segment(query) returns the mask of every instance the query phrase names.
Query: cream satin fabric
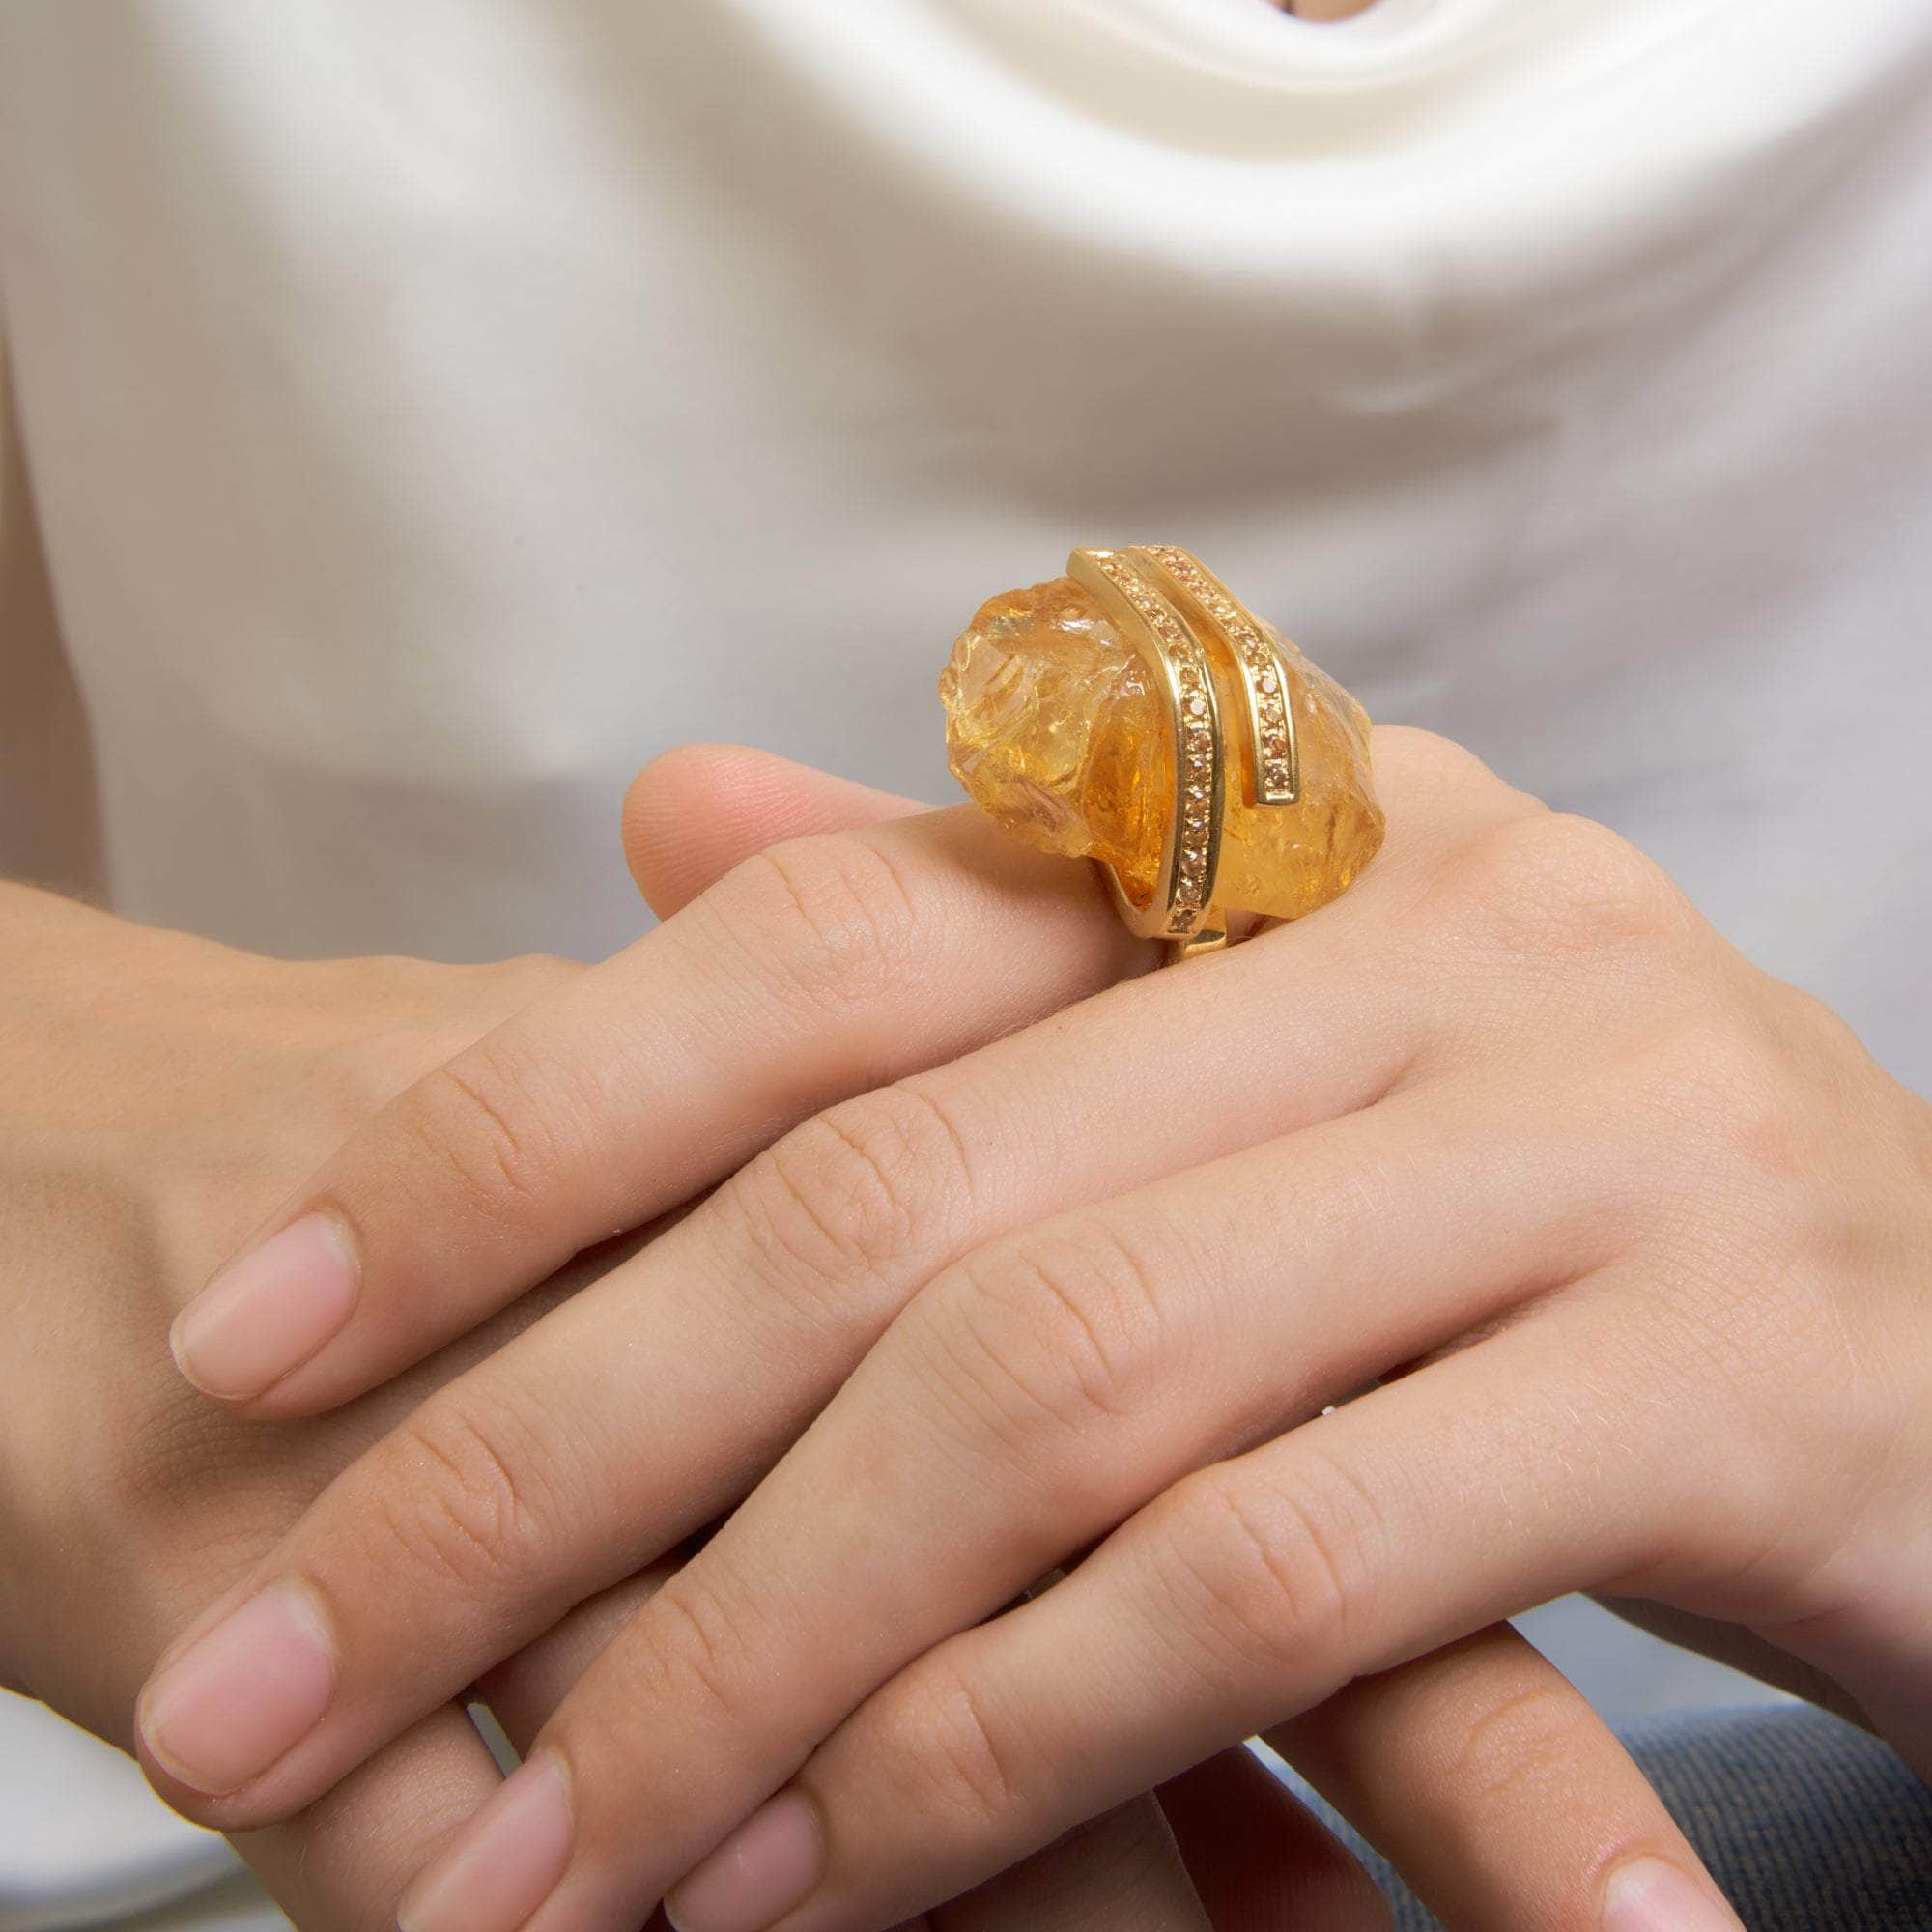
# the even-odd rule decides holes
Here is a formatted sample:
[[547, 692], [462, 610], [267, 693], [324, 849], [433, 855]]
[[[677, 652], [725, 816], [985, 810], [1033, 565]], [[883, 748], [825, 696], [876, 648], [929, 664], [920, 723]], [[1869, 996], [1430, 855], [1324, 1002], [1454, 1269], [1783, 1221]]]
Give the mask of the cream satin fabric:
[[[16, 0], [0, 10], [0, 300], [60, 635], [93, 723], [107, 880], [124, 910], [285, 952], [606, 951], [642, 923], [616, 852], [616, 798], [639, 760], [687, 737], [750, 739], [895, 787], [947, 798], [933, 681], [952, 633], [990, 590], [1058, 573], [1069, 544], [1168, 538], [1192, 546], [1388, 719], [1434, 724], [1471, 743], [1513, 780], [1628, 831], [1760, 962], [1832, 999], [1898, 1073], [1931, 1087], [1932, 821], [1923, 770], [1932, 701], [1932, 10], [1921, 0], [1388, 0], [1333, 28], [1249, 0], [125, 0], [113, 9]], [[0, 637], [11, 690], [25, 689], [26, 628]]]

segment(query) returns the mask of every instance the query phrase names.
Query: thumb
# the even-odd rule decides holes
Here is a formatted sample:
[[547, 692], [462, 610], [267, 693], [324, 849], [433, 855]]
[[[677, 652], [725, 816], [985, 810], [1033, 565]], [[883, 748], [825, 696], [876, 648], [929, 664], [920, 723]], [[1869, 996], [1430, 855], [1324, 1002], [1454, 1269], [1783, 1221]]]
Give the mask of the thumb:
[[666, 919], [721, 878], [740, 861], [785, 839], [818, 832], [849, 830], [932, 809], [918, 802], [877, 790], [762, 751], [738, 746], [691, 745], [674, 748], [647, 764], [631, 783], [622, 810], [622, 836], [628, 867], [651, 911]]

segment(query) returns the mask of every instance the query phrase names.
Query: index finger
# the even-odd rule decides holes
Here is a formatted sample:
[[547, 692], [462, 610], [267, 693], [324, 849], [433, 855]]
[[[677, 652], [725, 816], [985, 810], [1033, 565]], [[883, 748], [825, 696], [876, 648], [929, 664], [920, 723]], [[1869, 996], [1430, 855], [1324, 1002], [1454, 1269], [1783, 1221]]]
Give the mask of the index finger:
[[998, 834], [974, 808], [961, 807], [847, 832], [804, 837], [752, 857], [656, 930], [523, 1011], [405, 1091], [344, 1145], [251, 1246], [183, 1312], [174, 1340], [184, 1373], [210, 1396], [265, 1416], [317, 1412], [375, 1385], [497, 1310], [587, 1245], [648, 1222], [728, 1174], [794, 1123], [845, 1095], [939, 1065], [1153, 961], [1107, 911], [1094, 868], [1039, 855]]

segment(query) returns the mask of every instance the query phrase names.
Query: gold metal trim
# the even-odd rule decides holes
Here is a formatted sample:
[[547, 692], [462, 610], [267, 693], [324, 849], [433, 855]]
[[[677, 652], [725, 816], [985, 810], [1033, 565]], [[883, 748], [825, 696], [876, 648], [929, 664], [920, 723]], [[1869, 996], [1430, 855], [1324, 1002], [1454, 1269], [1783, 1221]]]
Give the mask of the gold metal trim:
[[1288, 668], [1255, 617], [1195, 555], [1175, 545], [1130, 548], [1125, 554], [1140, 563], [1170, 601], [1192, 619], [1199, 634], [1211, 641], [1244, 692], [1248, 753], [1248, 797], [1256, 807], [1292, 806], [1299, 801], [1300, 764], [1293, 688]]
[[1202, 639], [1175, 600], [1166, 592], [1143, 552], [1076, 548], [1070, 554], [1067, 574], [1089, 590], [1155, 674], [1156, 689], [1164, 696], [1174, 781], [1173, 809], [1166, 821], [1152, 897], [1145, 907], [1131, 900], [1113, 867], [1103, 867], [1123, 920], [1139, 936], [1170, 940], [1176, 958], [1225, 943], [1226, 923], [1214, 903], [1226, 796], [1226, 747], [1214, 681]]

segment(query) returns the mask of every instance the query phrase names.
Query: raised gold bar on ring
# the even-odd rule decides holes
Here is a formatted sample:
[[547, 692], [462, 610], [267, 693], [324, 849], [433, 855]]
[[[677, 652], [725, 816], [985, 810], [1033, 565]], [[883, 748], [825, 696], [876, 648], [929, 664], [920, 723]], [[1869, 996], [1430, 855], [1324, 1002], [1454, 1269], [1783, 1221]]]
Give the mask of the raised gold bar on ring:
[[1107, 868], [1117, 903], [1130, 927], [1144, 937], [1164, 937], [1189, 952], [1223, 942], [1226, 929], [1213, 905], [1226, 795], [1226, 751], [1217, 698], [1205, 646], [1186, 617], [1158, 584], [1151, 568], [1131, 552], [1076, 548], [1069, 557], [1068, 574], [1090, 591], [1152, 669], [1167, 710], [1175, 774], [1173, 810], [1164, 825], [1160, 859], [1151, 902], [1142, 907], [1129, 898], [1113, 869]]
[[1136, 547], [1124, 553], [1143, 564], [1162, 591], [1195, 622], [1200, 635], [1217, 646], [1244, 692], [1248, 737], [1250, 802], [1259, 807], [1288, 806], [1298, 802], [1300, 791], [1299, 749], [1288, 668], [1252, 614], [1198, 558], [1177, 545]]

